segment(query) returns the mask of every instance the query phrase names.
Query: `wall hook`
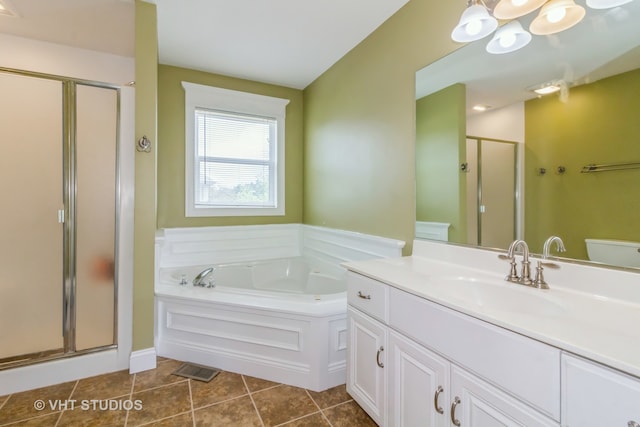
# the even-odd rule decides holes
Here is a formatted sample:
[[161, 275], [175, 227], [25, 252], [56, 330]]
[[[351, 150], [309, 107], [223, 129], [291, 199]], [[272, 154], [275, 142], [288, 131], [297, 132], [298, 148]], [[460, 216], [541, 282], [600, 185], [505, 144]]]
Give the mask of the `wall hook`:
[[136, 150], [139, 152], [150, 152], [151, 150], [151, 142], [147, 137], [145, 134], [144, 136], [137, 140]]
[[463, 163], [462, 163], [460, 167], [461, 171], [464, 172], [468, 173], [470, 170], [469, 166], [467, 162]]
[[565, 173], [566, 172], [566, 168], [563, 166], [558, 166], [557, 169], [557, 173], [561, 175]]
[[537, 169], [537, 174], [541, 176], [545, 175], [546, 173], [546, 168], [542, 168], [542, 167]]

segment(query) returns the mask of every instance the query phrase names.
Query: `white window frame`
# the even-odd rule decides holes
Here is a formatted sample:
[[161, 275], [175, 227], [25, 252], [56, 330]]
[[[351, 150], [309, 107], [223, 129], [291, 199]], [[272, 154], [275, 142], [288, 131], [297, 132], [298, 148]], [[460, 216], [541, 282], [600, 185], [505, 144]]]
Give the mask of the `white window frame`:
[[[284, 184], [285, 172], [285, 118], [286, 106], [290, 100], [197, 84], [183, 81], [182, 85], [185, 91], [185, 217], [247, 216], [281, 216], [285, 214], [285, 188]], [[275, 207], [249, 206], [231, 206], [215, 207], [199, 205], [195, 203], [194, 193], [196, 186], [197, 175], [196, 171], [197, 154], [195, 113], [196, 108], [207, 109], [274, 118], [276, 122], [277, 141], [276, 145], [275, 186]]]

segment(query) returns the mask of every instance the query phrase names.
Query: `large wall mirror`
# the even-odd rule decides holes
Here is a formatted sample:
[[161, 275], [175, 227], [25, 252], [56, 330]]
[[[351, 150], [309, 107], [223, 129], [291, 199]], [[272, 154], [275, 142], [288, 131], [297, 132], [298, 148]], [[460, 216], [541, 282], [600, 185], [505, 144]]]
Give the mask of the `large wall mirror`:
[[[530, 43], [522, 49], [507, 54], [490, 54], [485, 50], [491, 36], [466, 45], [416, 73], [416, 237], [504, 249], [516, 238], [524, 238], [533, 253], [541, 253], [546, 237], [557, 234], [565, 241], [567, 258], [634, 268], [640, 267], [640, 188], [640, 18], [640, 0], [635, 0], [611, 9], [591, 9], [578, 0], [587, 11], [584, 20], [568, 30], [548, 36], [534, 35]], [[629, 259], [619, 262], [588, 256], [586, 239], [610, 240], [630, 242]], [[539, 95], [532, 90], [554, 83], [560, 90], [550, 95]], [[535, 12], [520, 20], [526, 29]]]

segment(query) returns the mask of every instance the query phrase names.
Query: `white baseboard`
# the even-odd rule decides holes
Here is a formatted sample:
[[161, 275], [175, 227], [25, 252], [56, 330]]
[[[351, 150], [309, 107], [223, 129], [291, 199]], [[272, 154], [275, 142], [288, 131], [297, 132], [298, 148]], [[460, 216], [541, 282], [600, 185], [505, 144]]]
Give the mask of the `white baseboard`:
[[135, 351], [131, 353], [129, 365], [129, 371], [131, 374], [148, 370], [156, 368], [156, 351], [154, 347], [146, 349]]

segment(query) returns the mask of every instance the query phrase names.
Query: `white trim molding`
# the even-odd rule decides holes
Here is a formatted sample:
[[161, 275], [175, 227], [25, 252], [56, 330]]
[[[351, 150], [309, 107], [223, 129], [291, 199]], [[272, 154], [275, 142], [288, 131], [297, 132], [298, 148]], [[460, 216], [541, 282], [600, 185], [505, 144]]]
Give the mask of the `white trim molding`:
[[129, 372], [132, 374], [156, 368], [157, 361], [155, 348], [148, 348], [143, 350], [133, 351], [131, 354], [129, 364]]
[[[286, 107], [291, 100], [191, 83], [183, 81], [182, 85], [185, 91], [185, 217], [241, 216], [281, 216], [285, 214], [285, 125]], [[267, 117], [276, 119], [275, 192], [275, 207], [245, 206], [211, 207], [196, 204], [194, 193], [196, 186], [197, 173], [196, 166], [197, 162], [195, 112], [196, 108], [203, 108], [220, 111]]]

